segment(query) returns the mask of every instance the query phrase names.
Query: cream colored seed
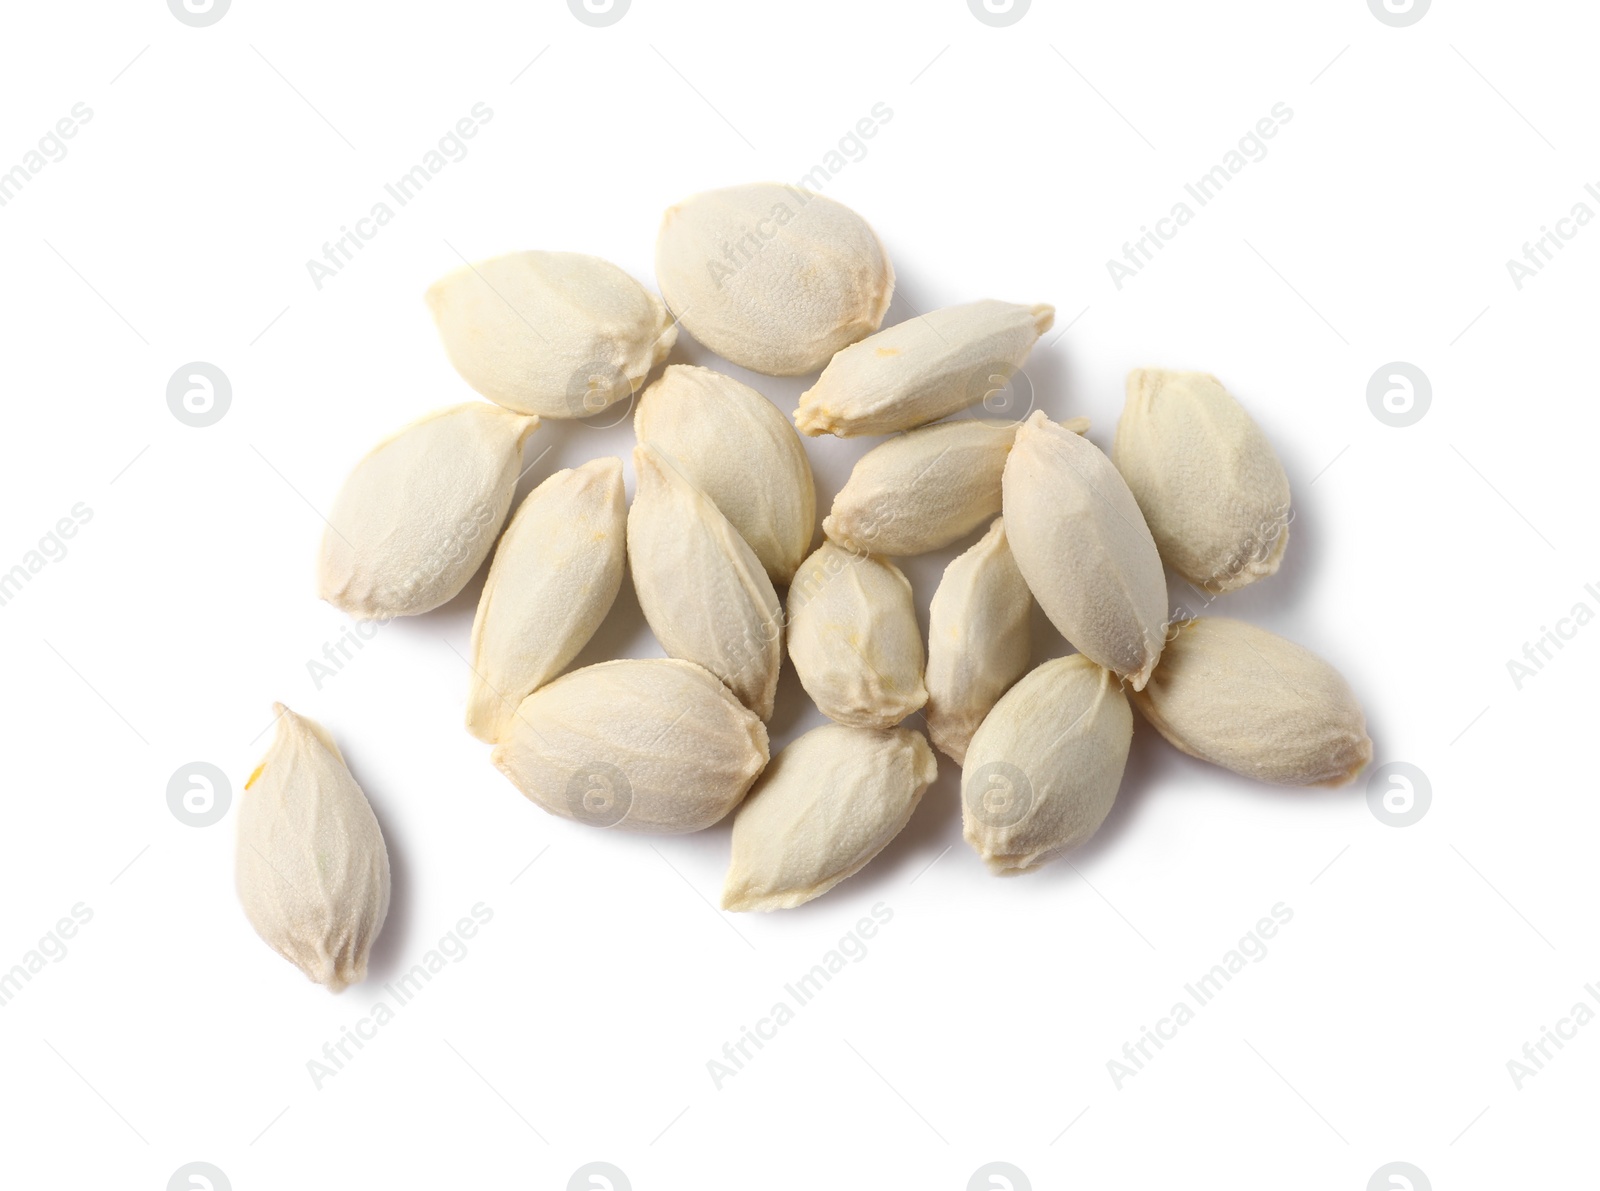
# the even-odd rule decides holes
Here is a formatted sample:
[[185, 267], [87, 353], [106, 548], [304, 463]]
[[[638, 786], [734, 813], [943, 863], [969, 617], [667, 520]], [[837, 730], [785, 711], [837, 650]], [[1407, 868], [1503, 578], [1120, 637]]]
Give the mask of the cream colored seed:
[[643, 443], [633, 453], [637, 492], [627, 520], [628, 551], [635, 588], [646, 620], [668, 655], [700, 664], [725, 682], [738, 698], [764, 720], [771, 716], [782, 657], [782, 611], [773, 587], [755, 554], [710, 499], [686, 481], [656, 449]]
[[1089, 659], [1118, 673], [1136, 690], [1143, 688], [1161, 653], [1166, 619], [1166, 587], [1160, 557], [1134, 497], [1109, 459], [1088, 441], [1036, 412], [1023, 425], [1004, 469], [1003, 502], [1007, 536], [1018, 566], [1034, 596], [1057, 629]]
[[1086, 841], [1107, 817], [1120, 786], [1132, 735], [1132, 714], [1114, 674], [1078, 654], [1047, 661], [1024, 677], [1001, 698], [973, 736], [963, 767], [962, 796], [965, 837], [996, 875], [1015, 875], [1036, 869]]
[[1315, 654], [1268, 631], [1237, 620], [1206, 617], [1179, 624], [1148, 687], [1133, 698], [1143, 715], [1166, 739], [1185, 753], [1257, 780], [1296, 786], [1337, 786], [1350, 782], [1371, 762], [1372, 748], [1361, 707], [1340, 673]]
[[856, 727], [887, 728], [924, 706], [928, 695], [923, 680], [924, 650], [908, 580], [893, 564], [875, 556], [853, 553], [828, 541], [804, 561], [788, 592], [789, 652], [802, 685], [826, 717]]
[[989, 300], [929, 312], [885, 329], [837, 353], [810, 389], [802, 393], [794, 421], [802, 433], [813, 436], [828, 433], [843, 437], [890, 433], [923, 425], [985, 400], [1021, 366], [1039, 337], [1053, 325], [1054, 308], [1047, 305], [1027, 306]]
[[686, 833], [712, 826], [737, 806], [768, 761], [768, 738], [764, 725], [712, 674], [689, 661], [659, 659], [610, 661], [576, 670], [535, 691], [522, 703], [506, 737], [493, 749], [492, 762], [525, 796], [551, 814], [593, 826], [656, 833]]
[[1213, 593], [1235, 589], [1277, 572], [1287, 544], [1290, 498], [1287, 476], [1263, 432], [1215, 377], [1202, 373], [1145, 369], [1128, 374], [1126, 405], [1117, 429], [1112, 458], [1136, 498], [1165, 563], [1203, 590]]
[[[1001, 511], [1002, 473], [1019, 425], [962, 419], [915, 429], [884, 442], [859, 459], [822, 526], [828, 538], [853, 549], [893, 556], [917, 555], [949, 545]], [[1081, 417], [1063, 425], [1077, 433], [1086, 432], [1089, 422]]]
[[245, 786], [237, 813], [236, 886], [246, 914], [260, 938], [314, 981], [336, 992], [365, 978], [369, 953], [383, 926], [390, 901], [390, 867], [382, 832], [367, 800], [350, 773], [337, 746], [321, 726], [276, 703], [277, 725], [273, 743]]
[[425, 295], [451, 363], [475, 391], [510, 409], [549, 418], [580, 418], [595, 414], [637, 390], [653, 366], [666, 358], [676, 340], [677, 329], [660, 300], [617, 266], [593, 256], [561, 252], [523, 251], [478, 262], [445, 275]]
[[774, 585], [786, 586], [810, 548], [815, 529], [816, 503], [813, 475], [803, 445], [786, 416], [762, 394], [732, 378], [706, 368], [672, 364], [643, 392], [634, 423], [637, 440], [657, 448], [689, 482], [706, 494], [757, 554]]
[[735, 364], [769, 375], [800, 375], [821, 369], [836, 351], [876, 330], [890, 305], [895, 275], [879, 238], [858, 214], [831, 199], [791, 186], [760, 182], [697, 194], [666, 210], [657, 240], [656, 273], [667, 304], [697, 340]]
[[621, 460], [607, 456], [552, 475], [530, 493], [512, 519], [497, 548], [479, 603], [471, 634], [471, 671], [466, 718], [469, 732], [492, 744], [503, 736], [521, 700], [557, 675], [581, 650], [604, 619], [620, 588], [626, 557], [626, 509]]
[[539, 424], [538, 417], [519, 415], [494, 405], [473, 402], [430, 413], [382, 442], [356, 465], [333, 503], [318, 560], [318, 594], [341, 610], [365, 620], [429, 612], [457, 595], [486, 558], [506, 517], [518, 479], [523, 443]]
[[1010, 551], [1001, 518], [996, 520], [981, 540], [949, 564], [931, 601], [926, 684], [929, 694], [925, 712], [930, 736], [936, 746], [959, 764], [963, 762], [973, 734], [1005, 691], [1027, 671], [1031, 648], [1031, 615], [1034, 601]]
[[903, 829], [937, 771], [937, 761], [921, 733], [905, 728], [877, 730], [829, 724], [805, 733], [777, 754], [735, 816], [732, 833], [732, 855], [722, 897], [723, 909], [770, 911], [795, 907], [818, 897], [865, 866]]

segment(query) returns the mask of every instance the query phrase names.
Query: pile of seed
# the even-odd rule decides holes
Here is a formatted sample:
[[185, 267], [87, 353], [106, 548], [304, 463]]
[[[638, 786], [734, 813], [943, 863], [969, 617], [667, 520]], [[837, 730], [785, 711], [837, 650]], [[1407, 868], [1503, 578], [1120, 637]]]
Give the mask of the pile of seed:
[[[697, 195], [666, 211], [655, 258], [664, 303], [615, 266], [584, 254], [523, 252], [477, 263], [441, 279], [426, 294], [447, 354], [462, 377], [488, 400], [437, 411], [384, 440], [354, 468], [332, 508], [317, 567], [321, 597], [359, 619], [423, 614], [454, 598], [494, 552], [472, 630], [466, 726], [517, 790], [548, 812], [597, 827], [668, 833], [700, 831], [735, 813], [725, 909], [789, 909], [815, 898], [864, 867], [905, 825], [938, 770], [928, 738], [901, 722], [921, 710], [933, 745], [961, 766], [965, 838], [996, 874], [1027, 873], [1086, 841], [1110, 812], [1134, 730], [1131, 703], [1176, 748], [1248, 777], [1295, 786], [1348, 783], [1372, 757], [1361, 708], [1338, 672], [1304, 649], [1251, 624], [1210, 617], [1169, 623], [1164, 565], [1211, 594], [1273, 575], [1287, 547], [1290, 499], [1284, 470], [1256, 423], [1212, 375], [1154, 370], [1132, 372], [1111, 458], [1089, 442], [1087, 421], [951, 419], [1017, 370], [1054, 319], [1052, 307], [984, 300], [933, 311], [881, 331], [895, 273], [872, 227], [841, 203], [790, 187], [760, 183]], [[326, 731], [280, 707], [279, 731], [241, 806], [237, 874], [246, 911], [262, 938], [314, 980], [336, 989], [361, 979], [389, 902], [388, 858], [373, 814]], [[626, 505], [621, 459], [604, 457], [548, 477], [509, 516], [525, 441], [542, 421], [594, 415], [643, 389], [635, 416], [635, 499]], [[665, 659], [609, 661], [563, 673], [607, 616], [627, 570]], [[790, 421], [760, 392], [708, 368], [671, 365], [646, 387], [681, 327], [725, 359], [766, 376], [818, 375]], [[816, 534], [816, 493], [801, 435], [895, 435], [861, 457]], [[828, 723], [770, 757], [767, 728], [784, 653]], [[931, 603], [926, 650], [907, 578], [890, 559], [943, 548], [988, 523], [987, 533], [948, 566]], [[1033, 602], [1078, 652], [1028, 669]]]

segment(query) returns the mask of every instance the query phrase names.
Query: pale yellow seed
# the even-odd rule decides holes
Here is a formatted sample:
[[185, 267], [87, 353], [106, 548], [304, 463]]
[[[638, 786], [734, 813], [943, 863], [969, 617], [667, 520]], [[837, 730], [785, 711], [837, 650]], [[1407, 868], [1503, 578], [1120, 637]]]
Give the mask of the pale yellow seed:
[[1132, 736], [1132, 713], [1115, 675], [1079, 654], [1047, 661], [1024, 677], [1000, 699], [971, 740], [963, 767], [962, 795], [965, 838], [996, 875], [1015, 875], [1031, 871], [1084, 843], [1098, 828], [1113, 806], [1122, 777]]
[[895, 275], [881, 242], [866, 221], [842, 204], [798, 187], [759, 182], [696, 194], [666, 210], [657, 240], [656, 273], [667, 304], [696, 339], [735, 364], [773, 376], [801, 375], [821, 369], [837, 351], [877, 329], [890, 304]]
[[732, 833], [732, 854], [721, 903], [730, 910], [771, 910], [796, 907], [823, 894], [864, 867], [903, 829], [937, 771], [937, 760], [920, 732], [904, 728], [877, 730], [829, 724], [802, 735], [776, 755], [735, 816]]
[[775, 590], [755, 554], [707, 496], [682, 477], [670, 461], [646, 443], [633, 450], [637, 492], [627, 520], [628, 553], [635, 587], [646, 620], [667, 654], [704, 666], [724, 682], [742, 702], [764, 720], [771, 716], [782, 657], [782, 612]]
[[1372, 748], [1362, 709], [1343, 677], [1330, 665], [1306, 649], [1264, 629], [1233, 619], [1203, 617], [1177, 625], [1148, 686], [1133, 698], [1142, 713], [1165, 738], [1185, 753], [1257, 780], [1296, 786], [1338, 786], [1352, 781], [1371, 762]]
[[672, 364], [642, 395], [633, 425], [638, 441], [656, 448], [673, 463], [680, 474], [708, 496], [755, 552], [775, 586], [786, 586], [809, 549], [815, 532], [816, 502], [813, 472], [801, 441], [787, 417], [760, 392], [709, 368]]
[[480, 261], [450, 273], [429, 288], [426, 298], [450, 361], [465, 380], [482, 395], [510, 409], [547, 418], [581, 418], [596, 414], [639, 389], [650, 370], [670, 353], [678, 332], [662, 301], [618, 267], [599, 258], [576, 253], [527, 251]]
[[1034, 602], [1010, 551], [1001, 518], [996, 520], [982, 539], [948, 565], [930, 604], [926, 719], [933, 744], [960, 764], [974, 733], [1004, 692], [1027, 671], [1031, 648], [1031, 621]]
[[412, 423], [378, 445], [355, 466], [330, 508], [317, 565], [318, 595], [345, 612], [365, 620], [430, 612], [459, 593], [487, 556], [506, 517], [520, 472], [523, 443], [539, 424], [539, 418], [516, 414], [489, 403], [473, 402], [438, 411]]
[[858, 727], [888, 728], [922, 707], [928, 698], [923, 679], [924, 651], [909, 582], [894, 564], [876, 556], [853, 553], [829, 541], [804, 561], [788, 592], [789, 652], [802, 685], [823, 713], [837, 722]]
[[1192, 583], [1211, 594], [1236, 589], [1277, 572], [1289, 538], [1290, 492], [1284, 469], [1262, 431], [1215, 377], [1202, 373], [1149, 369], [1132, 371], [1127, 378], [1127, 397], [1111, 456], [1137, 500], [1164, 561]]
[[492, 762], [525, 796], [551, 814], [593, 826], [653, 833], [686, 833], [710, 827], [737, 806], [768, 761], [768, 738], [764, 725], [709, 671], [685, 660], [657, 659], [608, 661], [574, 671], [537, 690], [522, 702], [507, 734], [493, 750]]
[[909, 430], [982, 402], [990, 414], [1009, 380], [1027, 358], [1038, 338], [1052, 326], [1055, 309], [1047, 305], [1030, 306], [987, 300], [927, 312], [879, 332], [837, 353], [812, 387], [802, 394], [794, 420], [802, 433], [813, 436], [828, 433], [843, 437]]
[[1035, 412], [1021, 428], [1003, 474], [1003, 505], [1007, 536], [1018, 566], [1036, 600], [1059, 631], [1089, 659], [1118, 673], [1136, 690], [1143, 687], [1161, 654], [1166, 620], [1166, 587], [1160, 557], [1134, 497], [1112, 463], [1089, 441]]
[[327, 731], [278, 703], [276, 735], [265, 757], [246, 784], [237, 810], [236, 887], [246, 915], [262, 940], [315, 981], [336, 992], [365, 978], [369, 953], [384, 924], [390, 900], [390, 867], [382, 832], [370, 806]]
[[626, 510], [621, 460], [607, 456], [552, 475], [530, 493], [512, 519], [495, 552], [472, 627], [466, 724], [472, 735], [492, 744], [501, 738], [522, 699], [557, 675], [578, 654], [604, 619], [620, 589], [626, 558]]
[[[837, 494], [822, 528], [829, 538], [853, 549], [893, 556], [909, 556], [936, 550], [960, 538], [1000, 512], [1002, 504], [1002, 473], [1019, 424], [960, 419], [915, 429], [887, 440], [859, 458], [845, 486]], [[1087, 431], [1089, 420], [1080, 417], [1062, 425], [1078, 434]]]

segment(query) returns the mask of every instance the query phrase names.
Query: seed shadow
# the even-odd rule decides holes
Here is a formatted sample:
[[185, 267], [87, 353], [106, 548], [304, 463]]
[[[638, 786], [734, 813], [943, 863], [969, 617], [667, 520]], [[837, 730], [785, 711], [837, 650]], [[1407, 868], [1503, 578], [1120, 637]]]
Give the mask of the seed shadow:
[[[888, 892], [901, 893], [909, 882], [917, 880], [945, 851], [961, 844], [959, 801], [959, 768], [940, 754], [940, 775], [924, 794], [905, 827], [857, 873], [835, 888], [858, 898]], [[831, 891], [812, 901], [782, 912], [785, 918], [814, 914], [831, 915], [839, 910], [840, 904]]]
[[[857, 873], [840, 884], [854, 895], [903, 888], [908, 880], [914, 881], [948, 850], [961, 843], [960, 765], [934, 749], [939, 773], [924, 794], [903, 829]], [[822, 902], [822, 912], [829, 911], [828, 894], [787, 911], [785, 915], [797, 915]], [[926, 722], [918, 712], [900, 725], [926, 735]], [[795, 679], [793, 702], [803, 708], [810, 706], [808, 697]], [[780, 681], [780, 709], [785, 701]]]
[[[1059, 422], [1082, 415], [1085, 407], [1081, 395], [1081, 373], [1072, 354], [1054, 340], [1060, 333], [1059, 323], [1042, 337], [1019, 371], [1025, 378], [1026, 394], [1019, 393], [1015, 409], [1003, 415], [1013, 420], [1024, 421], [1034, 410], [1042, 410], [1050, 420]], [[1115, 428], [1092, 421], [1087, 434], [1105, 449], [1109, 444], [1109, 433]], [[1019, 384], [1014, 377], [1010, 387], [1015, 392]]]
[[814, 710], [814, 706], [800, 681], [791, 661], [785, 655], [782, 660], [773, 713], [766, 724], [773, 754], [805, 732], [822, 725], [815, 716], [806, 714]]
[[667, 366], [678, 364], [704, 367], [737, 380], [764, 396], [782, 411], [791, 417], [799, 402], [799, 395], [813, 384], [819, 372], [790, 377], [776, 377], [755, 372], [727, 360], [700, 343], [680, 324], [678, 339], [665, 362]]
[[1075, 865], [1081, 867], [1095, 864], [1106, 852], [1123, 846], [1126, 838], [1134, 832], [1136, 823], [1151, 805], [1151, 800], [1182, 781], [1182, 761], [1189, 760], [1176, 751], [1135, 710], [1133, 735], [1125, 768], [1116, 799], [1109, 814], [1094, 836], [1066, 857]]
[[485, 584], [493, 554], [493, 550], [462, 590], [444, 604], [419, 618], [405, 618], [416, 623], [424, 635], [447, 635], [452, 639], [464, 642], [468, 639]]
[[1266, 626], [1284, 618], [1311, 588], [1321, 570], [1323, 544], [1319, 531], [1324, 522], [1322, 510], [1312, 503], [1298, 501], [1293, 504], [1288, 541], [1279, 570], [1240, 589], [1211, 594], [1169, 570], [1169, 611], [1183, 610], [1186, 615], [1235, 618]]
[[374, 786], [362, 779], [360, 764], [353, 764], [346, 745], [340, 744], [347, 764], [357, 784], [366, 795], [380, 828], [388, 856], [390, 872], [390, 901], [387, 916], [368, 958], [368, 981], [382, 983], [397, 972], [411, 938], [415, 903], [408, 842], [400, 838], [392, 816], [388, 812], [385, 798], [373, 794]]
[[919, 317], [939, 307], [932, 291], [913, 272], [909, 272], [899, 265], [895, 265], [895, 283], [890, 302], [879, 329], [884, 330]]
[[640, 652], [639, 643], [646, 643], [648, 648], [643, 651], [646, 657], [664, 657], [664, 652], [655, 640], [643, 615], [631, 577], [631, 571], [626, 568], [624, 577], [612, 606], [596, 632], [562, 673], [568, 673], [592, 664], [626, 658]]
[[[1078, 415], [1081, 410], [1081, 373], [1072, 354], [1059, 344], [1065, 322], [1071, 320], [1075, 314], [1058, 310], [1055, 323], [1040, 339], [1010, 381], [986, 398], [950, 416], [949, 421], [973, 418], [991, 421], [1022, 422], [1035, 410], [1040, 410], [1056, 422]], [[884, 328], [910, 321], [940, 307], [913, 275], [898, 272], [894, 297], [883, 323]], [[1024, 305], [1028, 295], [974, 295], [955, 305], [990, 296]], [[1104, 428], [1093, 425], [1090, 432], [1097, 434]]]
[[[555, 473], [603, 457], [590, 454], [579, 441], [587, 428], [584, 424], [571, 421], [545, 420], [524, 451], [523, 466], [505, 521], [497, 529], [495, 538], [483, 561], [460, 591], [444, 604], [424, 615], [427, 633], [443, 633], [464, 641], [469, 634], [494, 556], [505, 530], [531, 491]], [[610, 416], [610, 410], [593, 420], [598, 421]]]
[[[1233, 777], [1232, 787], [1243, 797], [1262, 802], [1281, 802], [1287, 799], [1325, 803], [1338, 803], [1365, 800], [1364, 775], [1370, 772], [1370, 766], [1352, 782], [1342, 786], [1294, 786], [1265, 782], [1234, 774], [1224, 769], [1215, 770]], [[1208, 763], [1184, 757], [1194, 765], [1207, 765]]]
[[863, 871], [851, 879], [859, 890], [892, 885], [899, 887], [906, 881], [918, 879], [947, 849], [962, 845], [960, 798], [961, 769], [954, 761], [936, 750], [940, 773], [924, 794], [906, 826]]

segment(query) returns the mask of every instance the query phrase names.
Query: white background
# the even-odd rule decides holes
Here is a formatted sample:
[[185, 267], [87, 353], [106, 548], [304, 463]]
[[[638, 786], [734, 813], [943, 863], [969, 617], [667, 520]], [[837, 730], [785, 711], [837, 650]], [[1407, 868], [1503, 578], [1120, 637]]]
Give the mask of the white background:
[[[1574, 1185], [1592, 1162], [1600, 1025], [1586, 1027], [1518, 1090], [1506, 1065], [1600, 981], [1594, 930], [1594, 660], [1600, 629], [1585, 627], [1518, 690], [1506, 664], [1600, 585], [1593, 528], [1595, 224], [1518, 291], [1504, 264], [1600, 184], [1593, 125], [1591, 5], [1442, 2], [1409, 29], [1382, 24], [1363, 3], [1037, 3], [1008, 29], [980, 24], [962, 0], [809, 0], [802, 5], [640, 0], [611, 28], [582, 25], [562, 3], [236, 3], [211, 28], [187, 28], [156, 1], [8, 6], [0, 49], [0, 171], [12, 167], [79, 101], [94, 117], [0, 212], [8, 424], [0, 442], [0, 571], [18, 563], [80, 501], [93, 519], [0, 613], [8, 772], [0, 840], [0, 968], [19, 962], [77, 902], [94, 917], [0, 1012], [6, 1185], [159, 1189], [187, 1162], [210, 1161], [239, 1189], [434, 1186], [561, 1188], [586, 1161], [613, 1162], [635, 1188], [963, 1187], [984, 1162], [1012, 1162], [1033, 1186], [1362, 1189], [1385, 1162], [1412, 1162], [1438, 1188]], [[311, 593], [320, 519], [353, 461], [403, 422], [473, 395], [446, 363], [420, 295], [462, 259], [533, 247], [598, 253], [651, 284], [654, 229], [666, 205], [706, 187], [803, 176], [879, 101], [894, 116], [825, 190], [865, 215], [885, 239], [901, 280], [891, 317], [982, 297], [1055, 304], [1058, 325], [1028, 365], [1045, 410], [1093, 418], [1092, 440], [1109, 447], [1127, 369], [1153, 364], [1216, 372], [1262, 424], [1289, 471], [1297, 515], [1283, 572], [1217, 606], [1302, 642], [1342, 669], [1366, 707], [1378, 759], [1419, 765], [1433, 787], [1427, 816], [1400, 830], [1370, 812], [1364, 784], [1315, 793], [1262, 787], [1178, 755], [1140, 721], [1119, 802], [1097, 837], [1066, 861], [1018, 881], [992, 879], [962, 840], [952, 763], [900, 838], [863, 873], [803, 910], [750, 918], [714, 910], [729, 847], [726, 825], [685, 839], [630, 837], [555, 820], [516, 794], [462, 728], [467, 634], [481, 577], [440, 613], [389, 625], [319, 690], [306, 666], [349, 622]], [[239, 788], [261, 755], [275, 699], [328, 726], [383, 822], [396, 896], [366, 984], [332, 998], [257, 941], [232, 890], [232, 817], [198, 830], [168, 812], [167, 779], [192, 760], [218, 764]], [[319, 291], [305, 267], [480, 100], [494, 113], [469, 149]], [[468, 950], [319, 1091], [305, 1066], [480, 901], [494, 913]], [[894, 916], [848, 969], [719, 1091], [705, 1066], [880, 901]], [[1116, 288], [1105, 265], [1281, 101], [1293, 120], [1139, 275]], [[1294, 913], [1268, 950], [1119, 1091], [1106, 1067], [1280, 901]], [[234, 386], [227, 416], [195, 430], [167, 410], [167, 378], [193, 359], [217, 364]], [[1367, 408], [1368, 378], [1395, 359], [1427, 373], [1434, 402], [1420, 423], [1394, 429]], [[529, 450], [552, 449], [524, 481], [632, 445], [629, 422], [609, 431], [546, 424]], [[655, 652], [628, 588], [584, 660]], [[809, 442], [823, 508], [869, 440]], [[778, 745], [818, 721], [788, 672], [772, 728]], [[909, 561], [921, 615], [950, 551]], [[805, 383], [734, 371], [790, 412]], [[716, 363], [685, 335], [673, 360]]]

